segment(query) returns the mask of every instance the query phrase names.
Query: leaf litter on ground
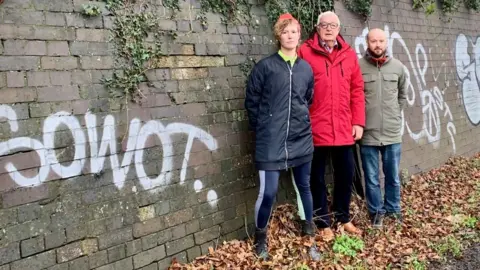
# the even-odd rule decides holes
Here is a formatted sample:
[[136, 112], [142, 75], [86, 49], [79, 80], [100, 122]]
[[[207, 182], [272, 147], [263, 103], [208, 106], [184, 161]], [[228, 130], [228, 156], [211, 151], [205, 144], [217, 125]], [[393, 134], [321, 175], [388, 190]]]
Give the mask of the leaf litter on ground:
[[[290, 204], [279, 205], [273, 213], [269, 226], [268, 237], [270, 260], [264, 261], [257, 258], [253, 251], [253, 238], [244, 241], [236, 240], [225, 242], [215, 250], [211, 247], [208, 254], [199, 257], [187, 264], [178, 262], [174, 259], [169, 269], [173, 270], [188, 269], [196, 270], [211, 269], [358, 269], [425, 269], [429, 261], [442, 261], [446, 255], [462, 256], [458, 251], [471, 243], [480, 241], [480, 153], [471, 158], [461, 157], [450, 158], [445, 165], [411, 177], [410, 181], [402, 186], [402, 208], [403, 224], [399, 225], [392, 219], [385, 219], [383, 230], [376, 230], [371, 227], [364, 201], [357, 197], [353, 198], [351, 206], [353, 221], [364, 233], [360, 236], [348, 235], [340, 226], [335, 229], [336, 239], [326, 243], [318, 233], [314, 239], [300, 236], [300, 226], [295, 206]], [[319, 262], [309, 259], [309, 249], [314, 241], [323, 256]], [[350, 244], [344, 246], [340, 241]]]

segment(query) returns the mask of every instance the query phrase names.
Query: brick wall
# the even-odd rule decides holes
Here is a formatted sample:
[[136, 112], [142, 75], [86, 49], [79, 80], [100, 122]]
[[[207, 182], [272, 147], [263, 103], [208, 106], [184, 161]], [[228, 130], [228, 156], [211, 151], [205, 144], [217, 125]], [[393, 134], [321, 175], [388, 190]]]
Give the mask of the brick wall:
[[[148, 81], [140, 86], [146, 95], [141, 105], [131, 104], [127, 113], [116, 100], [110, 99], [101, 79], [112, 75], [115, 64], [114, 49], [108, 39], [113, 20], [109, 14], [88, 19], [80, 15], [82, 0], [5, 0], [0, 7], [0, 85], [1, 89], [0, 162], [0, 270], [38, 269], [165, 269], [171, 259], [190, 260], [226, 239], [246, 237], [245, 218], [250, 225], [253, 219], [253, 208], [257, 193], [255, 172], [252, 163], [252, 137], [247, 131], [247, 119], [243, 109], [244, 77], [239, 66], [246, 58], [246, 52], [257, 58], [272, 51], [271, 37], [263, 5], [254, 1], [253, 13], [260, 26], [255, 28], [245, 26], [235, 27], [223, 25], [217, 14], [207, 14], [210, 27], [204, 31], [197, 20], [190, 21], [198, 11], [198, 3], [182, 3], [182, 9], [173, 21], [162, 4], [155, 6], [164, 28], [176, 31], [179, 36], [169, 49], [170, 56], [158, 60], [158, 69], [147, 72]], [[426, 19], [422, 12], [412, 11], [410, 1], [374, 0], [373, 18], [366, 25], [336, 1], [336, 9], [344, 26], [341, 32], [360, 55], [364, 49], [364, 36], [368, 27], [388, 29], [393, 54], [408, 67], [411, 78], [409, 105], [404, 111], [404, 143], [402, 167], [412, 173], [431, 168], [444, 162], [452, 155], [468, 155], [480, 151], [480, 111], [479, 70], [475, 27], [480, 17], [462, 10], [448, 26], [433, 16]], [[287, 181], [279, 194], [279, 200], [288, 199], [291, 189]]]
[[477, 40], [478, 30], [475, 26], [480, 17], [477, 13], [470, 12], [461, 7], [460, 13], [454, 14], [451, 24], [446, 24], [436, 15], [426, 17], [423, 12], [412, 11], [410, 1], [398, 1], [374, 0], [372, 19], [365, 24], [346, 10], [341, 4], [337, 3], [336, 10], [344, 25], [342, 32], [352, 46], [356, 48], [357, 54], [363, 53], [366, 46], [363, 38], [369, 28], [380, 28], [387, 31], [392, 55], [403, 62], [409, 71], [411, 84], [408, 94], [408, 104], [403, 113], [403, 139], [402, 168], [412, 173], [427, 170], [445, 162], [452, 155], [471, 155], [480, 151], [480, 88], [480, 63], [477, 63], [478, 56], [474, 52], [480, 46]]

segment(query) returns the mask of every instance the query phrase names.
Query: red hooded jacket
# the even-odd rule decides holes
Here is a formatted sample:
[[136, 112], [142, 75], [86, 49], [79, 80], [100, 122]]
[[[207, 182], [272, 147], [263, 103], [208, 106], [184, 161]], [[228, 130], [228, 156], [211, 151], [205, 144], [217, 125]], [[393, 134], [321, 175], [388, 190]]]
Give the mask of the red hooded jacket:
[[365, 126], [365, 107], [364, 84], [356, 53], [345, 41], [339, 34], [337, 38], [338, 48], [335, 48], [336, 52], [329, 54], [326, 49], [319, 45], [319, 38], [317, 33], [313, 38], [307, 40], [301, 46], [298, 51], [298, 56], [302, 58], [308, 62], [312, 68], [314, 75], [314, 95], [313, 102], [310, 108], [310, 114], [314, 144], [316, 146], [331, 146], [354, 145], [354, 140], [352, 134], [353, 125]]

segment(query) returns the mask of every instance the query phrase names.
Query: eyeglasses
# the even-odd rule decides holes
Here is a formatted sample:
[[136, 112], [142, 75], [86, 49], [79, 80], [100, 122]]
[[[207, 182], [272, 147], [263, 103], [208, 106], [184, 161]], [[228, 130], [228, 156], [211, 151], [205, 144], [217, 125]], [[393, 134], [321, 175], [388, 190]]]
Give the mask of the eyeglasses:
[[331, 29], [335, 29], [338, 28], [339, 24], [335, 23], [327, 23], [321, 22], [318, 26], [322, 28], [322, 29], [326, 29], [330, 26]]

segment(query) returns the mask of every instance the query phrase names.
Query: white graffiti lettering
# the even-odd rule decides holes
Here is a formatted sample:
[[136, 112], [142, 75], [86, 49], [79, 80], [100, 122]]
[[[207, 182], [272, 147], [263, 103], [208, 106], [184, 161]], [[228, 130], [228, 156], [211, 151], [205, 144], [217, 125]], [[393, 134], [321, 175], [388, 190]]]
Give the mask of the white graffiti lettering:
[[[455, 141], [456, 129], [449, 106], [444, 99], [445, 91], [450, 83], [446, 82], [446, 87], [441, 91], [436, 85], [428, 89], [426, 77], [429, 66], [429, 62], [426, 51], [422, 44], [417, 44], [415, 50], [415, 60], [413, 59], [409, 49], [402, 37], [398, 32], [394, 32], [390, 33], [389, 27], [385, 26], [384, 30], [388, 40], [388, 46], [387, 53], [394, 58], [393, 47], [397, 42], [402, 48], [408, 58], [408, 63], [404, 64], [404, 68], [406, 73], [408, 86], [407, 101], [408, 106], [414, 107], [416, 98], [416, 89], [418, 90], [423, 116], [422, 126], [419, 132], [414, 132], [405, 118], [405, 113], [402, 109], [402, 121], [401, 134], [403, 135], [406, 130], [411, 138], [418, 143], [424, 138], [437, 149], [440, 145], [441, 131], [441, 112], [444, 112], [443, 118], [447, 118], [447, 130], [449, 134], [452, 147], [452, 152], [455, 153], [456, 149]], [[355, 38], [355, 47], [358, 58], [362, 58], [367, 46], [366, 39], [369, 29], [365, 28], [361, 34]], [[416, 84], [412, 84], [412, 80], [411, 71], [415, 80]], [[434, 71], [435, 83], [440, 74], [436, 75]], [[446, 78], [449, 76], [445, 73]], [[442, 66], [446, 66], [445, 62]]]
[[85, 117], [88, 133], [91, 157], [90, 160], [90, 168], [92, 173], [100, 173], [103, 169], [106, 157], [107, 147], [110, 149], [110, 162], [113, 173], [113, 181], [118, 188], [122, 188], [130, 165], [132, 161], [134, 152], [136, 145], [136, 141], [132, 139], [139, 133], [141, 126], [139, 119], [134, 119], [130, 122], [127, 145], [121, 165], [119, 163], [116, 146], [116, 138], [114, 116], [109, 115], [104, 119], [103, 134], [100, 144], [100, 150], [98, 147], [96, 116], [87, 111]]
[[[21, 186], [38, 186], [47, 180], [51, 170], [62, 179], [81, 175], [87, 160], [86, 144], [90, 145], [90, 172], [96, 174], [103, 171], [108, 150], [111, 168], [113, 172], [113, 182], [119, 189], [123, 188], [130, 165], [134, 160], [134, 165], [140, 185], [146, 190], [156, 187], [168, 185], [171, 181], [173, 166], [174, 151], [171, 137], [175, 134], [187, 134], [188, 137], [180, 174], [180, 184], [184, 184], [190, 155], [194, 141], [197, 139], [211, 151], [217, 150], [217, 141], [207, 132], [197, 127], [183, 123], [171, 123], [165, 126], [159, 121], [151, 120], [142, 125], [139, 119], [134, 118], [130, 121], [126, 147], [121, 165], [118, 156], [114, 117], [110, 115], [106, 116], [103, 125], [103, 134], [101, 139], [98, 138], [97, 117], [88, 111], [84, 116], [87, 133], [87, 137], [78, 119], [66, 112], [61, 111], [49, 116], [45, 120], [43, 124], [43, 142], [27, 137], [13, 138], [0, 143], [0, 157], [20, 151], [35, 151], [40, 160], [37, 175], [29, 177], [23, 175], [12, 162], [7, 162], [5, 168], [14, 182]], [[153, 178], [148, 175], [144, 166], [144, 151], [147, 146], [147, 139], [151, 136], [155, 136], [160, 140], [163, 152], [163, 158], [159, 175]], [[63, 165], [59, 162], [55, 148], [55, 134], [62, 124], [71, 133], [74, 144], [74, 158], [68, 165]], [[10, 106], [0, 104], [0, 118], [7, 118], [12, 132], [17, 132], [19, 128], [16, 113]], [[216, 203], [217, 195], [213, 189], [207, 192], [207, 199], [212, 206]], [[196, 180], [194, 185], [197, 192], [201, 190], [203, 185], [200, 180]]]
[[[85, 144], [86, 144], [85, 134], [81, 130], [80, 124], [76, 118], [63, 111], [50, 116], [44, 121], [43, 130], [43, 144], [47, 152], [47, 162], [55, 173], [63, 178], [67, 178], [79, 175], [85, 162], [86, 156]], [[62, 166], [57, 159], [55, 151], [55, 132], [62, 124], [67, 126], [72, 133], [75, 147], [74, 159], [69, 166]]]
[[[457, 75], [462, 84], [462, 98], [465, 110], [469, 120], [474, 126], [480, 125], [480, 37], [474, 42], [472, 38], [468, 37], [463, 34], [459, 34], [456, 40], [455, 51], [455, 59]], [[469, 53], [469, 49], [471, 49], [471, 53]]]

